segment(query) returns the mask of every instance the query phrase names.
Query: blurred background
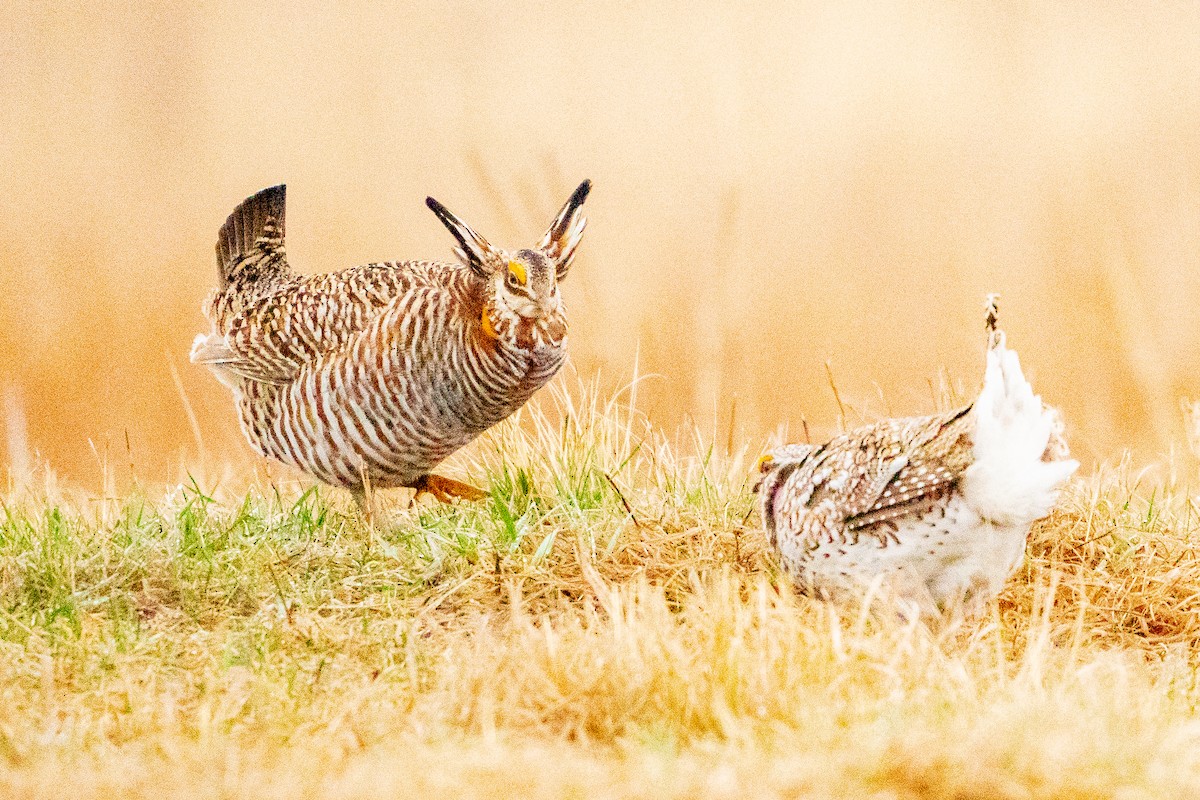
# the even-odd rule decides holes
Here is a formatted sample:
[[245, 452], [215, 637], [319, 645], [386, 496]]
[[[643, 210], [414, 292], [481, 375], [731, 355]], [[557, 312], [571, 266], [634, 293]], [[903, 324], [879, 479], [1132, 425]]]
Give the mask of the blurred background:
[[207, 327], [198, 308], [215, 280], [213, 247], [219, 226], [241, 198], [277, 181], [289, 186], [288, 253], [299, 271], [324, 271], [376, 260], [449, 257], [452, 240], [422, 202], [432, 194], [502, 247], [532, 244], [579, 180], [593, 178], [587, 238], [565, 287], [575, 370], [614, 387], [644, 373], [637, 402], [665, 427], [698, 423], [722, 445], [779, 433], [825, 435], [840, 425], [835, 382], [848, 420], [930, 411], [945, 382], [970, 395], [981, 376], [983, 295], [1002, 293], [1002, 321], [1040, 392], [1065, 411], [1081, 459], [1158, 458], [1184, 439], [1180, 400], [1200, 390], [1200, 16], [1189, 3], [595, 3], [279, 4], [218, 0], [191, 4], [9, 3], [0, 13], [0, 452], [13, 473], [48, 466], [67, 480], [92, 484], [105, 460], [133, 463], [143, 479], [177, 480], [199, 462], [251, 464], [227, 391], [186, 357], [193, 334]]

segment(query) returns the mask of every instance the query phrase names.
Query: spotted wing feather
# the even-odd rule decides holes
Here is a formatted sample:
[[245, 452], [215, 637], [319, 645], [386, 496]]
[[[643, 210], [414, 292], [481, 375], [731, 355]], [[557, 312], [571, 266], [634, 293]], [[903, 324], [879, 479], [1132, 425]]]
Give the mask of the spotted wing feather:
[[946, 499], [970, 462], [968, 407], [953, 413], [915, 420], [902, 420], [881, 427], [884, 437], [900, 446], [904, 452], [918, 454], [911, 458], [903, 454], [881, 461], [877, 469], [864, 475], [854, 486], [846, 508], [845, 524], [849, 530], [861, 530], [907, 515], [924, 513]]

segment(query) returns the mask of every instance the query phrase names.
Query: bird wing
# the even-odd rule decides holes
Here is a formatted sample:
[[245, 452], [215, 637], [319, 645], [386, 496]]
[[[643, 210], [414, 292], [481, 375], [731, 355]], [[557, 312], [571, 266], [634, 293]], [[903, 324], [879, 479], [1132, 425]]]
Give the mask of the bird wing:
[[954, 412], [929, 417], [889, 421], [878, 426], [859, 442], [854, 461], [868, 468], [854, 472], [845, 489], [845, 521], [849, 530], [859, 530], [906, 515], [924, 513], [945, 499], [971, 461], [969, 406]]
[[768, 538], [788, 558], [803, 560], [804, 554], [825, 543], [857, 540], [860, 534], [878, 537], [884, 545], [893, 528], [887, 523], [902, 516], [923, 513], [949, 500], [953, 488], [973, 457], [971, 437], [972, 418], [970, 408], [930, 417], [888, 420], [835, 437], [832, 441], [767, 468], [760, 487], [760, 508]]
[[253, 298], [241, 298], [235, 307], [220, 291], [209, 304], [216, 331], [205, 340], [205, 346], [194, 345], [191, 359], [258, 382], [285, 383], [293, 379], [302, 367], [346, 347], [400, 298], [415, 288], [443, 288], [466, 279], [460, 267], [426, 262], [369, 265], [335, 273], [290, 279], [278, 284], [273, 292]]

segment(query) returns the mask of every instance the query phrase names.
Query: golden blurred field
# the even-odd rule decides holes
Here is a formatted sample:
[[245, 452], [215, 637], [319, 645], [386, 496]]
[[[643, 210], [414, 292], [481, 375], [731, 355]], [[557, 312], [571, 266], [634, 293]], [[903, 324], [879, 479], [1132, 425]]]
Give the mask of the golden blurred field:
[[299, 269], [321, 271], [384, 258], [449, 257], [451, 239], [421, 203], [431, 193], [501, 245], [522, 245], [536, 237], [578, 179], [594, 179], [588, 238], [566, 287], [576, 369], [618, 383], [638, 370], [660, 376], [643, 384], [640, 404], [667, 427], [691, 418], [744, 439], [808, 421], [817, 434], [838, 424], [826, 362], [852, 415], [928, 411], [941, 374], [973, 389], [981, 357], [980, 304], [985, 291], [1001, 291], [1005, 324], [1044, 397], [1064, 407], [1081, 458], [1110, 458], [1127, 445], [1148, 461], [1182, 438], [1179, 398], [1200, 393], [1200, 329], [1193, 307], [1200, 296], [1200, 15], [1186, 4], [849, 3], [667, 4], [449, 4], [344, 8], [236, 2], [72, 7], [16, 1], [0, 8], [0, 390], [9, 468], [45, 465], [77, 482], [95, 483], [104, 452], [150, 479], [177, 479], [188, 464], [250, 461], [224, 389], [185, 358], [214, 274], [212, 248], [218, 226], [241, 198], [275, 181], [289, 183], [289, 253]]

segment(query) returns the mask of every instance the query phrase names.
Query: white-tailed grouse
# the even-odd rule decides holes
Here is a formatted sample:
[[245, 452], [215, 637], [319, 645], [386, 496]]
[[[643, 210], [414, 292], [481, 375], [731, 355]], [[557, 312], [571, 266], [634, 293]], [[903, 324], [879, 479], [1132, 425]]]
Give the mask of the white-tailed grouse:
[[1021, 562], [1032, 522], [1050, 513], [1061, 487], [1079, 465], [1069, 456], [1058, 412], [1045, 406], [1025, 378], [1016, 353], [1006, 347], [1004, 335], [995, 329], [995, 302], [991, 302], [988, 317], [989, 341], [983, 387], [975, 403], [955, 411], [926, 417], [890, 419], [845, 433], [820, 446], [787, 445], [763, 457], [759, 490], [763, 524], [783, 566], [802, 591], [833, 600], [864, 591], [872, 582], [882, 581], [913, 612], [931, 614], [967, 599], [974, 606], [992, 599]]

